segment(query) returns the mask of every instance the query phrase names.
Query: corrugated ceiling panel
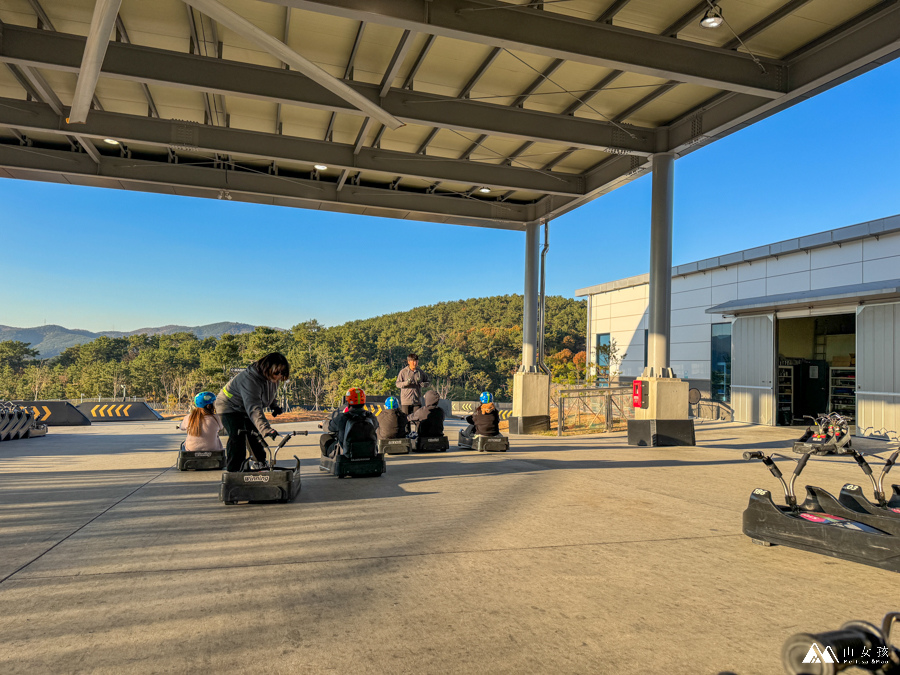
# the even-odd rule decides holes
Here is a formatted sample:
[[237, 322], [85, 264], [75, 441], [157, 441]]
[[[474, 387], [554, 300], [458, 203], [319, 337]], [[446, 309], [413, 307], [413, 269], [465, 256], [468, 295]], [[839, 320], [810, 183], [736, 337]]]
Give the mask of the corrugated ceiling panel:
[[[353, 79], [358, 81], [379, 84], [387, 71], [394, 53], [403, 34], [402, 29], [375, 24], [367, 24], [359, 47], [355, 64]], [[347, 50], [347, 59], [350, 54], [350, 49]]]
[[438, 37], [416, 76], [415, 89], [419, 91], [454, 97], [459, 93], [491, 51], [491, 47], [448, 38]]
[[713, 96], [718, 90], [698, 85], [686, 84], [680, 84], [641, 108], [624, 122], [639, 126], [656, 127], [666, 124], [688, 112]]
[[335, 77], [343, 77], [352, 45], [359, 25], [357, 21], [305, 11], [292, 10], [288, 46], [314, 62]]
[[124, 0], [119, 12], [131, 42], [138, 45], [183, 52], [189, 51], [190, 32], [187, 18], [186, 5], [180, 0], [156, 0], [149, 2], [138, 0]]
[[267, 133], [276, 133], [276, 104], [274, 103], [233, 96], [226, 96], [226, 105], [230, 118], [230, 125], [235, 128]]

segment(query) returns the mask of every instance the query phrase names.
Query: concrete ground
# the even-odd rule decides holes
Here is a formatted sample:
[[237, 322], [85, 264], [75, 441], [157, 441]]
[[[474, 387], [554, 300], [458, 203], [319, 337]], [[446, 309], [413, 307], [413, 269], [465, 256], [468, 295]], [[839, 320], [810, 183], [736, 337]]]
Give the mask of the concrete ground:
[[[606, 673], [781, 673], [780, 646], [792, 633], [836, 628], [849, 619], [875, 620], [898, 607], [897, 574], [787, 548], [754, 546], [741, 532], [741, 515], [753, 487], [779, 488], [761, 463], [741, 460], [743, 450], [787, 448], [797, 431], [708, 422], [698, 426], [698, 448], [627, 448], [622, 434], [574, 438], [512, 437], [512, 451], [498, 456], [460, 452], [388, 457], [388, 472], [380, 478], [338, 480], [317, 470], [318, 433], [292, 440], [283, 459], [296, 452], [303, 464], [302, 494], [292, 504], [223, 506], [218, 500], [218, 472], [178, 472], [173, 466], [181, 437], [171, 422], [98, 424], [79, 428], [53, 428], [46, 438], [0, 443], [0, 672], [7, 673]], [[844, 482], [864, 482], [852, 459], [824, 459], [811, 462], [803, 478], [836, 493]]]

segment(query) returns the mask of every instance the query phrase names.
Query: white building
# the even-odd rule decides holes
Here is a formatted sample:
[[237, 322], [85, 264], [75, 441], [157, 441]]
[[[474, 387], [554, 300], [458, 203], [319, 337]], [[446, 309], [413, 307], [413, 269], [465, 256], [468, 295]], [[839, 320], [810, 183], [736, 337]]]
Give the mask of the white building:
[[[900, 219], [899, 215], [673, 267], [670, 363], [677, 376], [690, 380], [703, 393], [705, 413], [758, 424], [801, 424], [805, 415], [835, 410], [854, 416], [859, 434], [896, 436], [900, 426]], [[628, 380], [640, 375], [645, 365], [649, 274], [580, 289], [575, 295], [589, 297], [587, 333], [590, 363], [597, 363], [600, 347], [613, 340], [623, 358], [620, 377]]]

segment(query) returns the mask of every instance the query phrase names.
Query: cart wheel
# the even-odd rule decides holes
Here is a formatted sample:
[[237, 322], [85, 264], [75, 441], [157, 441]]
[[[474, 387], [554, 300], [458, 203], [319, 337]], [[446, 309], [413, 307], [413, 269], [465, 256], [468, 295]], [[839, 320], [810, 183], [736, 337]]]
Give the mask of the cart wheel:
[[224, 504], [227, 505], [234, 505], [238, 502], [234, 501], [224, 501]]

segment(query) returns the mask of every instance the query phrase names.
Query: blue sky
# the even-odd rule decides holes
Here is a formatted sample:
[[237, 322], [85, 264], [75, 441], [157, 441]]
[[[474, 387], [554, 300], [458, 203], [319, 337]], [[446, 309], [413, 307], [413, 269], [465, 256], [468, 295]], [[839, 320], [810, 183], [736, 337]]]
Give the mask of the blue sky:
[[[0, 179], [0, 239], [3, 243], [0, 283], [6, 292], [0, 308], [0, 324], [27, 327], [50, 323], [91, 330], [127, 330], [166, 324], [198, 325], [226, 320], [285, 327], [313, 317], [329, 325], [448, 300], [522, 291], [524, 234], [512, 232], [351, 216], [304, 210]], [[900, 213], [900, 129], [892, 121], [900, 118], [900, 59], [676, 161], [674, 265], [797, 236]], [[577, 288], [646, 272], [649, 258], [650, 177], [644, 177], [551, 223], [547, 293], [572, 296]]]

